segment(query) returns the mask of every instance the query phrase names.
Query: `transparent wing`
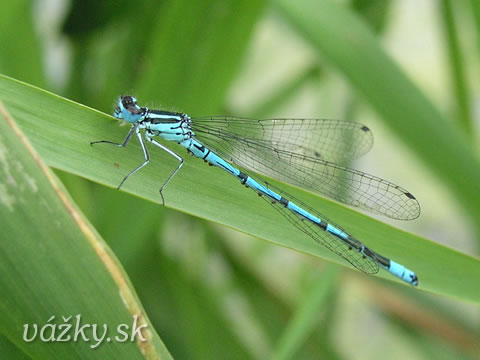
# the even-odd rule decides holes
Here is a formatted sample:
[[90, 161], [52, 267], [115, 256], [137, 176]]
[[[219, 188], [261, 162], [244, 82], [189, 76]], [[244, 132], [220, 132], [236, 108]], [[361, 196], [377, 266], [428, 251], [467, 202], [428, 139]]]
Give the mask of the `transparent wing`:
[[358, 158], [369, 151], [373, 144], [373, 136], [369, 128], [364, 125], [355, 122], [325, 119], [272, 119], [260, 120], [236, 117], [214, 116], [215, 117], [194, 118], [192, 127], [204, 137], [225, 137], [226, 141], [235, 140], [237, 137], [261, 144], [265, 143], [270, 144], [278, 149], [302, 155], [340, 163]]
[[399, 186], [375, 176], [337, 164], [337, 162], [355, 158], [368, 151], [372, 147], [373, 139], [370, 129], [360, 124], [346, 121], [305, 119], [280, 119], [258, 120], [230, 117], [210, 117], [192, 119], [192, 128], [199, 140], [226, 159], [240, 166], [282, 181], [320, 193], [343, 203], [396, 219], [409, 220], [419, 216], [420, 210], [418, 202], [411, 193]]
[[[300, 217], [279, 202], [273, 202], [265, 196], [261, 197], [276, 209], [276, 210], [296, 227], [308, 236], [314, 239], [315, 241], [341, 257], [347, 261], [360, 271], [370, 274], [374, 274], [379, 271], [379, 267], [378, 263], [368, 257], [363, 256], [360, 252], [356, 251], [340, 240], [333, 235], [325, 231], [317, 225]], [[266, 186], [273, 189], [287, 199], [295, 203], [312, 214], [326, 222], [345, 232], [340, 226], [331, 221], [322, 214], [290, 195], [266, 183]]]

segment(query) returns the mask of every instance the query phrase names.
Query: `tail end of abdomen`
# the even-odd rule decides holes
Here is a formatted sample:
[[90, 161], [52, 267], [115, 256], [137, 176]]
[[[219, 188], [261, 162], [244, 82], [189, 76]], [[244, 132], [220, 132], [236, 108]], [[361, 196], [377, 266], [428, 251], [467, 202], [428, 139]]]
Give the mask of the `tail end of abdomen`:
[[390, 265], [388, 269], [387, 270], [395, 276], [408, 283], [414, 286], [418, 286], [418, 278], [416, 274], [402, 265], [390, 260]]

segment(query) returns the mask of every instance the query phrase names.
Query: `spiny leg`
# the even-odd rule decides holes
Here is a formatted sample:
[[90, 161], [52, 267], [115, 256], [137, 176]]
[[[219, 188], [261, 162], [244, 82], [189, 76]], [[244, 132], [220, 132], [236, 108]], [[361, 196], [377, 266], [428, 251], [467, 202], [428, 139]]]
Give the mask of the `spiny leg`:
[[162, 192], [167, 185], [170, 181], [180, 169], [184, 163], [184, 159], [180, 156], [174, 152], [153, 139], [152, 140], [147, 132], [146, 134], [146, 139], [151, 143], [157, 146], [168, 153], [174, 157], [180, 162], [176, 169], [173, 172], [168, 178], [165, 183], [161, 186], [159, 192], [161, 196], [162, 200], [162, 203], [165, 207], [165, 202], [164, 197]]
[[101, 143], [105, 143], [110, 144], [121, 147], [125, 147], [127, 145], [131, 138], [137, 127], [136, 125], [132, 125], [123, 143], [118, 143], [107, 140], [102, 140], [90, 142], [90, 145], [93, 146], [94, 144]]
[[132, 171], [124, 177], [120, 184], [117, 188], [118, 191], [127, 179], [129, 177], [135, 173], [149, 163], [150, 159], [149, 154], [141, 135], [138, 128], [137, 129], [136, 127], [135, 132], [139, 141], [144, 155], [145, 161], [139, 166]]

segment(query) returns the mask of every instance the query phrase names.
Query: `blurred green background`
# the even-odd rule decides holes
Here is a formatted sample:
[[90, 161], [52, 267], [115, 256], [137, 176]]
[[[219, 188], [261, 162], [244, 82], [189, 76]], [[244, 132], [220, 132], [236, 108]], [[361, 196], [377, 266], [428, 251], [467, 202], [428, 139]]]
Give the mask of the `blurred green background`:
[[[109, 1], [15, 0], [0, 3], [0, 73], [53, 92], [109, 114], [119, 94], [133, 94], [150, 107], [186, 112], [191, 115], [228, 114], [255, 117], [302, 117], [347, 119], [365, 123], [373, 130], [376, 145], [370, 154], [353, 164], [357, 168], [401, 184], [417, 196], [422, 207], [422, 217], [409, 223], [390, 221], [393, 225], [468, 254], [477, 255], [480, 212], [478, 145], [480, 101], [480, 6], [478, 0], [450, 0], [254, 1], [215, 0], [211, 1]], [[121, 261], [152, 323], [173, 357], [181, 359], [267, 358], [324, 359], [384, 359], [422, 359], [479, 358], [479, 308], [475, 305], [426, 293], [357, 273], [168, 208], [158, 205], [57, 170], [72, 197]]]

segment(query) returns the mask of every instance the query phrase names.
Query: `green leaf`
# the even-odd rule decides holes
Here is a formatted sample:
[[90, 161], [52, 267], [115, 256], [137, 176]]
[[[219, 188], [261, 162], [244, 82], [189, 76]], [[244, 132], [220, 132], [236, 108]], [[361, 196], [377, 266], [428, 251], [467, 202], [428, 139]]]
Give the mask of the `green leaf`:
[[451, 89], [450, 93], [455, 100], [456, 114], [459, 124], [463, 129], [467, 135], [472, 135], [472, 119], [470, 113], [470, 96], [468, 87], [466, 82], [464, 61], [461, 47], [459, 41], [459, 36], [455, 19], [455, 6], [459, 4], [458, 2], [453, 2], [449, 0], [441, 0], [438, 5], [440, 15], [444, 23], [443, 29], [447, 47], [447, 55], [449, 60], [451, 83]]
[[[122, 127], [110, 116], [17, 81], [0, 76], [0, 97], [8, 107], [45, 162], [51, 166], [76, 174], [111, 187], [116, 187], [124, 176], [143, 161], [140, 147], [134, 143], [123, 149], [107, 145], [91, 147], [88, 142], [101, 139], [123, 140], [128, 128]], [[209, 167], [197, 159], [186, 156], [186, 164], [164, 192], [167, 206], [206, 219], [211, 220], [290, 248], [341, 263], [341, 259], [323, 248], [278, 216], [265, 201], [260, 201], [254, 192], [239, 185], [237, 180], [218, 169]], [[480, 301], [480, 295], [475, 284], [480, 276], [480, 262], [476, 259], [417, 236], [399, 230], [340, 205], [298, 189], [276, 183], [294, 196], [305, 200], [313, 207], [319, 209], [378, 252], [416, 271], [420, 280], [420, 288], [470, 301]], [[123, 190], [160, 204], [159, 188], [178, 163], [165, 153], [155, 148], [150, 151], [152, 162], [124, 184]], [[171, 148], [186, 155], [181, 147], [171, 144]], [[381, 270], [379, 276], [392, 279], [391, 275]]]
[[28, 360], [32, 359], [28, 356], [17, 347], [4, 336], [0, 336], [0, 352], [4, 358], [11, 360]]
[[[33, 20], [32, 2], [27, 0], [20, 0], [16, 1], [0, 1], [0, 47], [1, 51], [0, 56], [0, 72], [38, 86], [44, 86], [45, 82], [43, 74], [43, 55], [41, 51], [41, 45], [35, 32]], [[18, 23], [21, 18], [21, 24]]]
[[256, 108], [250, 111], [250, 117], [257, 118], [264, 118], [274, 112], [278, 108], [286, 103], [291, 98], [295, 95], [307, 84], [314, 81], [317, 82], [322, 75], [322, 71], [318, 65], [315, 65], [308, 68], [296, 77], [282, 86], [280, 89], [273, 90], [272, 93], [268, 99], [264, 100], [262, 104]]
[[375, 33], [381, 33], [383, 30], [388, 19], [389, 11], [392, 4], [392, 0], [353, 0], [351, 5], [358, 13], [362, 15], [365, 20], [372, 28]]
[[[6, 107], [0, 104], [0, 229], [0, 286], [2, 293], [0, 300], [0, 333], [23, 352], [36, 359], [67, 358], [74, 352], [81, 359], [138, 359], [169, 358], [168, 352], [153, 329], [136, 296], [126, 275], [107, 246], [78, 210], [56, 177], [40, 158], [6, 110], [11, 107], [8, 94], [2, 89], [0, 96], [5, 101]], [[61, 346], [46, 346], [40, 337], [40, 331], [47, 322], [58, 325], [70, 323], [73, 327], [64, 335], [72, 338]], [[142, 333], [147, 341], [116, 341], [117, 327], [122, 324], [132, 327], [135, 315], [138, 327], [143, 324], [147, 326]], [[108, 335], [112, 341], [106, 340], [94, 349], [95, 343], [91, 329], [95, 323], [101, 331], [99, 335], [103, 334], [104, 324], [108, 327]], [[74, 340], [76, 323], [81, 326], [91, 324], [84, 332], [90, 341]], [[34, 335], [34, 324], [38, 325], [37, 339], [32, 342], [24, 341], [24, 325], [29, 325], [28, 338]], [[62, 134], [57, 132], [52, 138], [55, 144]], [[29, 101], [27, 97], [23, 97], [24, 111]], [[27, 114], [21, 114], [12, 107], [12, 112], [22, 117]], [[43, 338], [51, 338], [51, 331], [47, 331]], [[56, 337], [66, 328], [57, 328]], [[30, 87], [20, 85], [24, 90]], [[60, 100], [48, 94], [51, 99]], [[38, 90], [29, 88], [40, 94]]]
[[449, 187], [475, 221], [480, 218], [480, 193], [478, 186], [480, 175], [480, 164], [467, 140], [430, 102], [381, 48], [375, 36], [355, 14], [346, 7], [329, 0], [320, 1], [312, 0], [291, 1], [287, 0], [273, 0], [275, 5], [301, 35], [318, 51], [319, 55], [325, 58], [341, 72], [378, 113], [384, 121], [406, 144]]
[[165, 3], [153, 30], [152, 41], [147, 52], [148, 61], [142, 74], [138, 79], [136, 96], [147, 102], [161, 100], [165, 106], [174, 105], [188, 108], [191, 112], [198, 111], [217, 112], [224, 103], [228, 88], [243, 58], [245, 50], [257, 19], [261, 13], [264, 1], [252, 0], [237, 1], [232, 0], [196, 1], [178, 0]]
[[471, 14], [472, 15], [476, 31], [476, 37], [478, 48], [477, 50], [480, 50], [480, 2], [477, 1], [479, 0], [470, 0], [470, 4]]
[[335, 282], [338, 278], [336, 269], [331, 267], [320, 275], [312, 286], [311, 290], [305, 298], [298, 308], [291, 321], [287, 326], [278, 343], [273, 358], [276, 359], [283, 359], [296, 358], [292, 355], [301, 348], [313, 331], [318, 320], [320, 312], [325, 310], [325, 304], [329, 295], [334, 288]]

